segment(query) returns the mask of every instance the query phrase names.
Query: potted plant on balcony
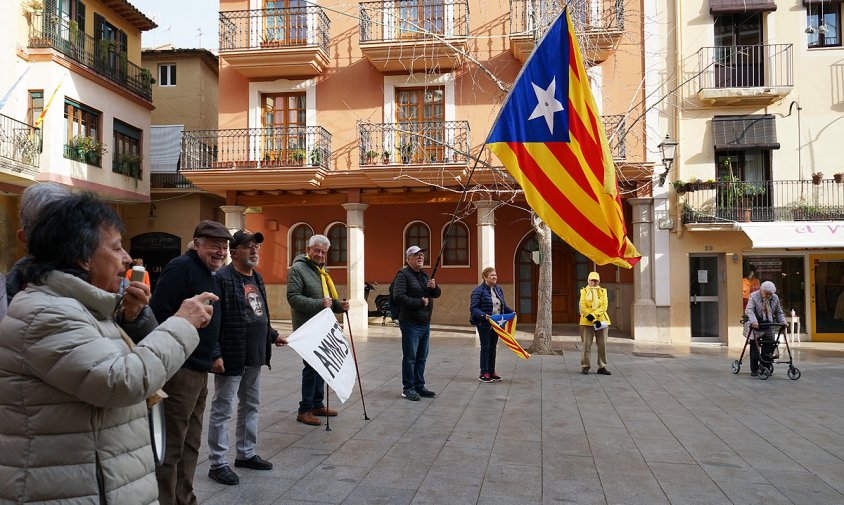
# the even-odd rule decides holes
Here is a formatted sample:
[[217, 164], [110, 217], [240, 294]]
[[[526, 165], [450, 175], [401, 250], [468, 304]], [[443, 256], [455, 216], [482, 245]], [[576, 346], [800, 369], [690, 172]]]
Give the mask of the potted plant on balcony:
[[390, 162], [391, 155], [391, 151], [387, 150], [385, 150], [382, 154], [382, 160], [383, 164], [389, 164]]
[[318, 147], [313, 147], [310, 152], [309, 156], [310, 160], [312, 166], [320, 166], [321, 162], [322, 150]]
[[129, 152], [121, 152], [116, 157], [116, 169], [115, 171], [123, 175], [136, 178], [140, 178], [140, 174], [141, 156], [135, 153]]
[[399, 152], [401, 157], [402, 163], [407, 164], [411, 163], [413, 159], [414, 144], [409, 142], [399, 144]]
[[42, 13], [44, 8], [43, 0], [24, 0], [21, 4], [22, 10], [31, 26], [35, 17], [39, 17]]
[[832, 175], [835, 182], [840, 184], [840, 183], [844, 182], [844, 173], [836, 173]]
[[753, 206], [754, 208], [754, 197], [765, 194], [765, 187], [760, 183], [749, 182], [743, 181], [734, 176], [725, 176], [720, 179], [724, 184], [722, 191], [722, 203], [727, 212], [724, 217], [738, 221], [745, 222], [751, 221]]
[[268, 48], [279, 47], [281, 43], [278, 39], [277, 41], [270, 33], [266, 33], [261, 35], [260, 40], [260, 48]]
[[93, 137], [84, 135], [77, 135], [70, 140], [68, 146], [71, 151], [71, 157], [78, 161], [83, 161], [90, 164], [97, 164], [100, 158], [107, 150], [104, 144]]
[[685, 194], [688, 190], [687, 184], [682, 180], [681, 179], [677, 179], [671, 182], [674, 189], [677, 194]]
[[373, 150], [368, 150], [366, 153], [366, 159], [369, 164], [373, 164], [376, 162], [374, 161], [378, 156], [378, 152]]
[[156, 79], [152, 77], [151, 71], [145, 68], [140, 68], [140, 75], [141, 81], [144, 85], [149, 86], [156, 83]]
[[821, 172], [816, 172], [812, 174], [812, 183], [816, 185], [820, 185], [824, 174]]
[[306, 156], [306, 152], [300, 149], [292, 150], [291, 157], [293, 164], [302, 165], [304, 164], [304, 160]]

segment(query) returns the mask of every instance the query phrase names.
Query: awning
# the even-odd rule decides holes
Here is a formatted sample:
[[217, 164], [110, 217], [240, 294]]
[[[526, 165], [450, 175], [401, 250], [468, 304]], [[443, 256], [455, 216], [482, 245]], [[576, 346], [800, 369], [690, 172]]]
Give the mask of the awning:
[[761, 149], [779, 149], [780, 145], [777, 141], [775, 120], [773, 115], [730, 115], [728, 116], [714, 116], [712, 122], [713, 139], [715, 151]]
[[803, 0], [803, 5], [805, 6], [822, 4], [827, 5], [836, 4], [844, 2], [844, 0]]
[[827, 248], [844, 249], [844, 221], [836, 221], [822, 222], [777, 222], [755, 223], [737, 223], [738, 227], [745, 232], [752, 242], [755, 249], [764, 248], [795, 248], [799, 249], [820, 248]]
[[182, 132], [184, 128], [183, 125], [170, 125], [166, 126], [152, 126], [150, 130], [150, 170], [153, 172], [177, 172], [180, 157]]
[[775, 0], [710, 0], [710, 13], [715, 14], [721, 14], [744, 13], [755, 12], [776, 11], [776, 4]]

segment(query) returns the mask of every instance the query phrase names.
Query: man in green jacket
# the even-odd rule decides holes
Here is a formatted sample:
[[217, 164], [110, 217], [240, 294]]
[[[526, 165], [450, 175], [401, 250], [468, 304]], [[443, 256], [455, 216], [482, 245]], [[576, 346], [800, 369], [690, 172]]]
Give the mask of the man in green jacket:
[[[349, 310], [349, 304], [347, 300], [340, 301], [332, 280], [324, 268], [330, 244], [329, 239], [323, 235], [313, 235], [310, 239], [305, 253], [297, 256], [288, 272], [287, 287], [287, 298], [292, 310], [292, 327], [295, 331], [311, 318], [326, 308], [330, 308], [335, 313], [341, 313]], [[302, 373], [302, 397], [296, 421], [317, 427], [322, 422], [317, 416], [337, 416], [337, 411], [325, 408], [324, 402], [324, 379], [303, 359], [304, 367]]]

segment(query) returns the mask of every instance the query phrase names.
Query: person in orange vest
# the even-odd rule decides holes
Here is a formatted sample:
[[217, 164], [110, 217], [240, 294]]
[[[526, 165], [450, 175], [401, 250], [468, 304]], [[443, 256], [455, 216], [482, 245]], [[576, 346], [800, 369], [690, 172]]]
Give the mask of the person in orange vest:
[[[143, 282], [147, 287], [151, 287], [149, 273], [145, 269], [144, 273], [144, 277]], [[144, 266], [143, 259], [139, 258], [135, 258], [137, 259], [133, 259], [133, 266]], [[131, 281], [132, 274], [133, 270], [131, 267], [125, 274], [126, 279]]]

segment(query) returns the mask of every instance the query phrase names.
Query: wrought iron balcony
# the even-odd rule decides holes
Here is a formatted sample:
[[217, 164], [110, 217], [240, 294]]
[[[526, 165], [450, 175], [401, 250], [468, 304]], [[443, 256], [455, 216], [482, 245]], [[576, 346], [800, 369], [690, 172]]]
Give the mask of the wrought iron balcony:
[[32, 126], [4, 115], [0, 114], [0, 169], [7, 172], [18, 174], [36, 175], [39, 171], [40, 155], [42, 144], [41, 130]]
[[684, 223], [707, 223], [844, 220], [844, 183], [827, 180], [815, 182], [808, 180], [785, 180], [780, 181], [746, 182], [710, 182], [688, 183], [680, 187], [675, 182], [675, 190], [679, 196], [679, 203], [682, 207]]
[[248, 77], [270, 77], [316, 75], [322, 72], [329, 63], [330, 51], [330, 20], [321, 7], [313, 5], [299, 7], [275, 8], [220, 12], [219, 33], [220, 54], [239, 72]]
[[699, 87], [698, 97], [711, 104], [718, 103], [724, 104], [773, 103], [789, 93], [793, 87], [793, 46], [789, 44], [772, 44], [768, 45], [748, 45], [703, 47], [698, 51]]
[[626, 120], [624, 115], [609, 115], [602, 116], [602, 120], [613, 158], [620, 161], [626, 159], [627, 155], [625, 137], [626, 139]]
[[438, 69], [447, 70], [453, 68], [462, 61], [462, 54], [467, 50], [468, 26], [468, 0], [388, 0], [360, 2], [360, 46], [365, 57], [380, 71], [409, 71]]
[[571, 18], [587, 60], [593, 63], [599, 63], [605, 61], [616, 47], [624, 30], [624, 0], [576, 0], [562, 1], [510, 0], [510, 35], [511, 51], [515, 57], [524, 63], [532, 51], [538, 36], [556, 17], [567, 4], [571, 11]]
[[303, 127], [184, 131], [182, 137], [181, 170], [292, 168], [307, 166], [318, 167], [326, 170], [330, 169], [331, 155], [331, 134], [322, 127], [311, 126]]
[[468, 164], [467, 154], [469, 150], [469, 125], [467, 121], [442, 122], [385, 123], [383, 124], [359, 123], [360, 149], [360, 165], [422, 164], [427, 165]]
[[152, 76], [148, 71], [128, 61], [126, 51], [121, 49], [114, 41], [98, 40], [79, 30], [75, 22], [71, 23], [54, 14], [41, 12], [32, 14], [29, 39], [29, 48], [51, 48], [128, 90], [148, 101], [152, 100], [151, 84]]
[[151, 189], [196, 189], [196, 187], [187, 179], [178, 172], [150, 172], [150, 185]]

